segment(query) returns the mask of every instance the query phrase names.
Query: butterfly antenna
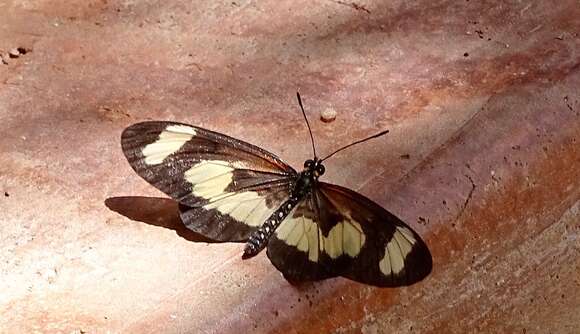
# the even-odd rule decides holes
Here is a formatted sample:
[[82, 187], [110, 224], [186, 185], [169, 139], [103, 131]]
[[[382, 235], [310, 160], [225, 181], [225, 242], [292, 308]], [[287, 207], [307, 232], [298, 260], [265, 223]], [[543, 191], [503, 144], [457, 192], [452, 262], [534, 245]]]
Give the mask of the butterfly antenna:
[[338, 149], [324, 158], [319, 161], [323, 161], [329, 158], [335, 154], [350, 147], [355, 145], [369, 140], [386, 134], [389, 133], [389, 130], [386, 130], [371, 136], [364, 139], [359, 140], [347, 145], [343, 147]]
[[311, 139], [312, 146], [313, 150], [314, 157], [316, 160], [316, 153], [313, 136], [312, 133], [311, 128], [310, 126], [304, 110], [300, 94], [297, 91], [297, 94], [298, 102], [305, 120], [307, 125], [308, 129]]

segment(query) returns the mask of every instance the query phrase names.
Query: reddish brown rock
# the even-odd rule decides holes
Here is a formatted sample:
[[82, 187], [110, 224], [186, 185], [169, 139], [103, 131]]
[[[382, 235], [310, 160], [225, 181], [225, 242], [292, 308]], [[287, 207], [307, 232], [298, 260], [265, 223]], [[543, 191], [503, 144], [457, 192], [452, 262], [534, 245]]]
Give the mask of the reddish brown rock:
[[[238, 333], [242, 332], [453, 333], [476, 332], [575, 333], [580, 326], [580, 234], [580, 9], [576, 1], [456, 1], [276, 2], [85, 1], [81, 4], [63, 1], [25, 2], [10, 0], [0, 3], [0, 53], [6, 61], [0, 64], [0, 189], [0, 267], [0, 332]], [[298, 90], [302, 95], [320, 153], [388, 128], [389, 135], [329, 159], [324, 180], [357, 189], [404, 219], [423, 236], [434, 254], [434, 271], [426, 280], [410, 288], [377, 289], [338, 279], [295, 287], [288, 284], [263, 255], [248, 261], [241, 261], [242, 245], [212, 243], [182, 228], [173, 203], [139, 178], [124, 160], [118, 139], [124, 126], [146, 119], [175, 120], [214, 129], [265, 147], [298, 167], [311, 154], [307, 132], [294, 97]], [[319, 114], [330, 107], [341, 116], [331, 123], [321, 123]], [[8, 60], [10, 49], [27, 51]]]

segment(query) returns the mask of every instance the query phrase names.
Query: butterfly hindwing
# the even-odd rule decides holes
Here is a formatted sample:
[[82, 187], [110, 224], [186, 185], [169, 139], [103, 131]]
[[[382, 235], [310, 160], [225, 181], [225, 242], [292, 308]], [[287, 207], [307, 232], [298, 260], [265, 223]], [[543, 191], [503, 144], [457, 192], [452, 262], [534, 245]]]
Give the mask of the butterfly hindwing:
[[[412, 284], [421, 280], [429, 274], [432, 268], [432, 260], [429, 250], [417, 233], [395, 216], [374, 202], [358, 193], [346, 188], [326, 183], [320, 182], [320, 186], [314, 193], [317, 197], [316, 201], [321, 213], [325, 211], [324, 207], [334, 207], [343, 219], [343, 233], [337, 233], [328, 241], [340, 245], [342, 239], [343, 253], [337, 258], [329, 254], [333, 261], [337, 259], [346, 259], [340, 266], [342, 276], [364, 283], [381, 286], [399, 286]], [[336, 228], [336, 222], [332, 220], [322, 221], [320, 225]], [[348, 225], [353, 225], [348, 229], [344, 229]], [[327, 248], [325, 243], [324, 248], [326, 253]]]
[[331, 277], [336, 276], [326, 270], [325, 266], [321, 265], [321, 256], [319, 244], [320, 240], [320, 232], [315, 211], [315, 205], [312, 197], [308, 196], [299, 203], [288, 215], [282, 222], [270, 238], [267, 248], [267, 255], [275, 267], [282, 272], [285, 278], [291, 281], [304, 281], [319, 280]]
[[281, 199], [288, 196], [291, 183], [296, 177], [296, 171], [274, 155], [258, 147], [219, 133], [186, 124], [154, 121], [134, 124], [124, 130], [121, 139], [123, 151], [133, 169], [147, 181], [179, 202], [182, 220], [191, 229], [214, 239], [224, 241], [244, 241], [263, 221], [258, 220], [275, 210]]
[[179, 205], [180, 218], [188, 228], [209, 238], [219, 241], [228, 241], [241, 242], [246, 241], [251, 233], [257, 230], [260, 225], [290, 196], [288, 187], [285, 183], [280, 185], [270, 184], [264, 189], [256, 189], [252, 191], [240, 192], [211, 202], [201, 207], [189, 207], [185, 205]]
[[[363, 283], [379, 286], [400, 286], [412, 284], [422, 279], [431, 271], [432, 263], [431, 255], [421, 238], [399, 219], [369, 199], [351, 190], [335, 185], [319, 182], [305, 201], [301, 211], [297, 211], [282, 223], [268, 247], [268, 255], [275, 266], [287, 276], [300, 280], [319, 279], [314, 273], [327, 277], [342, 276]], [[305, 245], [303, 236], [318, 235], [317, 240]], [[307, 230], [301, 226], [305, 220], [310, 229]], [[288, 253], [295, 255], [291, 257]]]

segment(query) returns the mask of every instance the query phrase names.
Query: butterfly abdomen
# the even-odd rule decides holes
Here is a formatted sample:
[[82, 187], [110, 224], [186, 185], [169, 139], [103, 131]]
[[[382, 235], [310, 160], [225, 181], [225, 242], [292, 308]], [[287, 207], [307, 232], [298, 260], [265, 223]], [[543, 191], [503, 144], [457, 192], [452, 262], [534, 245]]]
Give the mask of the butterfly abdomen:
[[302, 198], [292, 196], [292, 197], [287, 200], [274, 212], [273, 212], [260, 228], [251, 234], [246, 244], [242, 258], [245, 259], [250, 258], [256, 255], [266, 247], [269, 239], [282, 222], [302, 199]]

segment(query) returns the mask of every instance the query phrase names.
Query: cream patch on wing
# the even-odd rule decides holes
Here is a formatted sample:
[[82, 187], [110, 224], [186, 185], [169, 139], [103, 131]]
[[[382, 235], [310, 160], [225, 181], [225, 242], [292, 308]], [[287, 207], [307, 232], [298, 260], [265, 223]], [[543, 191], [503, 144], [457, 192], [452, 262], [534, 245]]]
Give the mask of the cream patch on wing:
[[335, 225], [330, 231], [327, 237], [320, 233], [320, 240], [323, 246], [324, 251], [332, 258], [335, 259], [344, 254], [354, 257], [359, 254], [365, 242], [365, 236], [363, 231], [361, 225], [347, 216], [347, 220], [342, 221]]
[[365, 237], [361, 227], [357, 222], [349, 220], [340, 222], [334, 226], [326, 237], [322, 233], [319, 229], [317, 224], [312, 220], [303, 216], [293, 217], [292, 213], [282, 223], [276, 231], [277, 238], [289, 245], [297, 247], [297, 249], [308, 254], [309, 261], [317, 262], [319, 250], [326, 252], [330, 257], [334, 259], [344, 254], [354, 257], [358, 255], [365, 242]]
[[387, 244], [385, 250], [385, 254], [383, 258], [379, 263], [379, 268], [384, 275], [391, 275], [391, 273], [398, 274], [403, 269], [405, 260], [416, 242], [416, 239], [411, 231], [407, 227], [401, 226], [397, 226], [391, 239]]
[[162, 163], [168, 156], [178, 151], [185, 143], [193, 138], [196, 134], [195, 129], [189, 126], [181, 125], [170, 125], [159, 134], [159, 138], [154, 142], [145, 146], [142, 150], [145, 164], [150, 165], [154, 165]]
[[247, 225], [256, 227], [262, 225], [274, 210], [266, 205], [266, 199], [258, 194], [257, 192], [247, 191], [248, 192], [234, 193], [226, 193], [227, 196], [220, 196], [202, 207], [206, 209], [215, 209], [223, 215], [228, 215], [238, 221]]
[[276, 237], [289, 245], [295, 247], [300, 251], [308, 253], [308, 259], [313, 262], [318, 262], [319, 253], [319, 240], [318, 235], [319, 233], [317, 224], [312, 220], [303, 216], [293, 217], [294, 208], [287, 217], [275, 231]]
[[209, 200], [224, 194], [225, 190], [232, 181], [234, 168], [227, 162], [218, 160], [206, 160], [194, 165], [188, 170], [185, 172], [184, 177], [192, 186], [192, 191], [193, 195]]
[[365, 242], [365, 236], [363, 231], [361, 225], [356, 222], [351, 220], [350, 222], [343, 222], [343, 252], [352, 257], [357, 256], [362, 248]]
[[215, 160], [206, 160], [198, 163], [185, 172], [184, 178], [192, 185], [192, 195], [203, 198], [210, 201], [202, 207], [208, 209], [215, 209], [223, 215], [227, 215], [238, 221], [247, 225], [256, 227], [262, 225], [274, 210], [267, 205], [266, 198], [255, 191], [233, 192], [226, 192], [227, 187], [233, 182], [233, 171], [240, 167], [227, 161]]

